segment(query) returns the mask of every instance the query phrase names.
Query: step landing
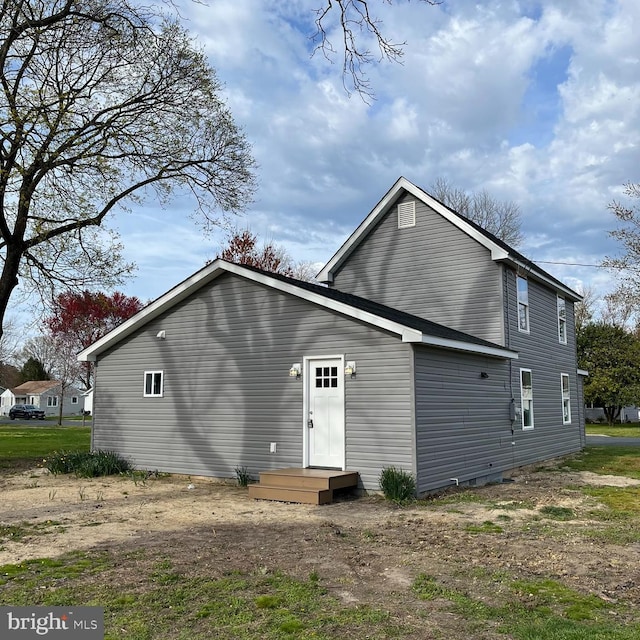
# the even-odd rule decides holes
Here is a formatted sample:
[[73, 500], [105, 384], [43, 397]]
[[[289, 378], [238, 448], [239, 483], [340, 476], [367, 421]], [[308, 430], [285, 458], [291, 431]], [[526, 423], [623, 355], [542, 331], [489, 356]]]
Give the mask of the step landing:
[[260, 473], [260, 480], [258, 484], [249, 485], [249, 498], [320, 505], [333, 502], [333, 491], [358, 486], [358, 472], [353, 472], [329, 469], [301, 468], [287, 468], [277, 470], [266, 471]]

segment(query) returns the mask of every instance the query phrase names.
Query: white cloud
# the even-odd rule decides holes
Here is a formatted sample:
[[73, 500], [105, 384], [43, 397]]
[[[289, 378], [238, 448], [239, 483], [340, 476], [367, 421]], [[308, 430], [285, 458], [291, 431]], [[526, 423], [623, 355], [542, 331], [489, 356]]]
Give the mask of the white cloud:
[[[461, 188], [482, 189], [521, 205], [528, 250], [534, 259], [592, 264], [615, 248], [605, 231], [612, 225], [605, 207], [624, 181], [640, 179], [640, 66], [636, 35], [640, 30], [640, 3], [630, 0], [542, 0], [536, 3], [462, 0], [433, 7], [421, 3], [375, 4], [375, 11], [387, 33], [397, 41], [408, 41], [402, 66], [384, 62], [368, 69], [378, 100], [369, 105], [343, 91], [339, 55], [331, 65], [320, 54], [311, 58], [314, 5], [306, 0], [216, 0], [204, 6], [187, 0], [181, 3], [190, 28], [204, 46], [226, 87], [225, 93], [235, 117], [244, 126], [259, 163], [260, 192], [246, 219], [254, 231], [285, 244], [296, 259], [327, 260], [400, 174], [428, 188], [439, 175]], [[176, 261], [184, 271], [196, 264], [182, 259], [159, 234], [137, 231], [131, 241], [145, 245], [138, 281], [154, 277], [153, 265]], [[560, 277], [587, 282], [591, 277], [601, 288], [608, 277], [593, 268], [555, 266]], [[168, 235], [184, 245], [192, 239], [180, 235], [180, 216]], [[196, 263], [204, 257], [204, 249], [196, 248]], [[547, 93], [535, 96], [536, 87]]]

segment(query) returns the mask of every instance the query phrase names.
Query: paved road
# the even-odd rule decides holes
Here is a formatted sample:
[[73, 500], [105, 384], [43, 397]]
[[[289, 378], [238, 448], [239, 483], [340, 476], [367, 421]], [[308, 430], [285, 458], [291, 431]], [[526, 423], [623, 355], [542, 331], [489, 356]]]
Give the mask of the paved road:
[[614, 437], [594, 435], [587, 435], [586, 438], [587, 445], [598, 446], [629, 446], [640, 447], [640, 438], [628, 437]]
[[[29, 427], [58, 427], [56, 419], [50, 419], [40, 420], [36, 419], [32, 420], [26, 420], [17, 418], [12, 420], [5, 416], [0, 416], [0, 425], [24, 426]], [[68, 420], [63, 417], [63, 426], [82, 426], [82, 420]], [[87, 419], [85, 426], [91, 426], [91, 421]]]

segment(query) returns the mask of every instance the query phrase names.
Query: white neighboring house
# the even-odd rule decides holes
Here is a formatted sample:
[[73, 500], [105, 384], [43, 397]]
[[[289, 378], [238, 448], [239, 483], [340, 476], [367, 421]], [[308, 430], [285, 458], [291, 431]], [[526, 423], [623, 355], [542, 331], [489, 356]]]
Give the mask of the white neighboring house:
[[15, 404], [31, 404], [45, 411], [45, 415], [54, 416], [60, 415], [60, 403], [63, 402], [62, 415], [70, 415], [81, 414], [84, 407], [84, 399], [81, 391], [72, 386], [67, 387], [62, 399], [61, 382], [53, 380], [46, 381], [29, 381], [11, 389], [6, 389], [0, 396], [0, 414], [8, 415], [10, 408]]
[[93, 411], [93, 399], [94, 391], [93, 387], [82, 393], [84, 401], [84, 410], [87, 415], [91, 415]]

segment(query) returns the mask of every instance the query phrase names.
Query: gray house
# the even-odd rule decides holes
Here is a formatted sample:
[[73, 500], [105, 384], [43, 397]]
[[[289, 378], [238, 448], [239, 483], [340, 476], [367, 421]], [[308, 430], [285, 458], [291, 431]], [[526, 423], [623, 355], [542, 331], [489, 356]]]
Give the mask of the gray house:
[[232, 478], [236, 467], [246, 467], [264, 483], [292, 486], [288, 478], [268, 475], [278, 469], [301, 469], [298, 485], [312, 486], [316, 476], [338, 476], [338, 484], [357, 478], [361, 489], [377, 490], [380, 470], [391, 465], [414, 473], [419, 494], [458, 483], [491, 481], [516, 467], [579, 450], [584, 443], [581, 382], [577, 371], [573, 306], [580, 296], [496, 238], [454, 212], [401, 177], [320, 273], [325, 287], [217, 260], [155, 301], [80, 354], [80, 359], [95, 361], [93, 447], [116, 450], [144, 469]]
[[83, 399], [80, 391], [72, 386], [66, 386], [64, 391], [60, 382], [55, 380], [45, 381], [28, 381], [16, 387], [4, 391], [0, 396], [0, 413], [7, 416], [13, 404], [31, 404], [45, 411], [46, 416], [58, 416], [62, 410], [62, 415], [73, 415], [81, 413], [83, 408]]

